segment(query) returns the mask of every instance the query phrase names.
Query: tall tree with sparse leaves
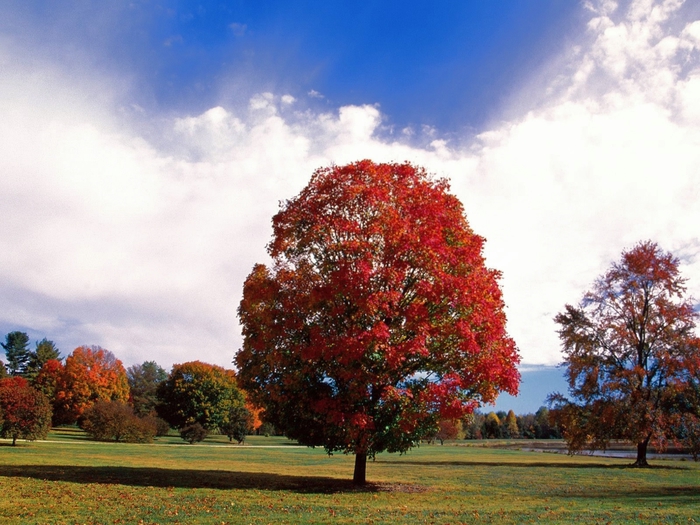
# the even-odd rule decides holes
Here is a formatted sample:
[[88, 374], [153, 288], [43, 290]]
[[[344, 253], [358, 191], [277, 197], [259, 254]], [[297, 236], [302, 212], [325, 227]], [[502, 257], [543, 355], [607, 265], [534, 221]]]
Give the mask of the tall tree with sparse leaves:
[[564, 354], [570, 399], [561, 394], [550, 395], [554, 418], [559, 424], [571, 451], [605, 448], [612, 439], [623, 439], [637, 445], [636, 466], [647, 466], [647, 447], [651, 443], [661, 446], [677, 434], [674, 427], [682, 411], [679, 401], [692, 385], [690, 372], [692, 363], [697, 363], [700, 356], [700, 345], [694, 331], [698, 315], [686, 294], [685, 280], [679, 272], [679, 260], [653, 242], [645, 241], [622, 253], [621, 260], [613, 264], [607, 272], [596, 280], [591, 290], [586, 293], [578, 306], [566, 305], [565, 311], [556, 316]]
[[498, 283], [500, 272], [486, 267], [482, 253], [483, 239], [470, 229], [461, 204], [443, 180], [432, 180], [423, 169], [407, 164], [379, 164], [365, 161], [317, 170], [306, 188], [295, 198], [284, 203], [280, 212], [273, 218], [274, 237], [268, 249], [274, 266], [256, 265], [245, 283], [239, 313], [245, 342], [236, 357], [240, 381], [253, 402], [265, 408], [265, 419], [302, 444], [355, 454], [354, 483], [366, 482], [366, 459], [381, 451], [404, 452], [421, 439], [435, 434], [441, 419], [459, 419], [483, 403], [494, 401], [500, 391], [517, 393], [519, 357], [513, 340], [506, 334], [504, 306]]

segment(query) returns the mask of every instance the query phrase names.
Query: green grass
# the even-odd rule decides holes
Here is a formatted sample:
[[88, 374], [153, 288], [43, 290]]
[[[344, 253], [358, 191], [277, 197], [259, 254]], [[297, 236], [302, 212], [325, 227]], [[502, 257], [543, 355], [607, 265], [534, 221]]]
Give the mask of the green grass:
[[160, 439], [153, 446], [88, 442], [78, 429], [62, 429], [51, 433], [48, 442], [20, 443], [15, 447], [0, 443], [0, 523], [36, 524], [197, 523], [210, 524], [233, 523], [452, 523], [694, 523], [700, 521], [700, 466], [690, 461], [657, 461], [652, 469], [628, 468], [629, 460], [586, 457], [470, 446], [424, 445], [403, 456], [384, 454], [368, 464], [369, 487], [358, 491], [349, 481], [352, 476], [353, 456], [327, 456], [323, 450], [300, 448], [281, 438], [252, 437], [245, 447], [228, 443], [225, 437], [215, 436], [198, 446], [188, 445], [175, 436]]

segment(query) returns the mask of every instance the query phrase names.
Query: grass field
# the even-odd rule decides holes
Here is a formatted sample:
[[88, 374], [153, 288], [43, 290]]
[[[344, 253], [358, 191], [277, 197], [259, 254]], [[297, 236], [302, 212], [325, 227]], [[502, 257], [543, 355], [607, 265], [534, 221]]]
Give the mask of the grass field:
[[200, 523], [204, 524], [273, 523], [372, 523], [376, 524], [429, 523], [700, 523], [700, 465], [689, 461], [657, 461], [651, 469], [627, 468], [628, 460], [586, 457], [490, 448], [482, 446], [424, 445], [403, 456], [383, 454], [367, 466], [370, 485], [361, 491], [351, 485], [353, 457], [340, 455], [329, 457], [321, 450], [300, 448], [281, 438], [252, 437], [243, 448], [216, 436], [199, 445], [189, 445], [174, 437], [162, 438], [153, 445], [108, 444], [89, 441], [77, 430], [53, 431], [46, 442], [20, 443], [15, 447], [0, 442], [0, 523], [35, 524], [105, 524]]

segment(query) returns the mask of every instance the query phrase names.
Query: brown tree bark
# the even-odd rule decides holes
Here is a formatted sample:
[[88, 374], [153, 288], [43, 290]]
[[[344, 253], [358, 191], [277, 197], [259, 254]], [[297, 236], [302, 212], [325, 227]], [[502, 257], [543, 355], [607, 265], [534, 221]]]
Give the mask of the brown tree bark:
[[355, 453], [355, 463], [353, 479], [353, 483], [356, 485], [364, 485], [366, 482], [366, 473], [367, 453]]

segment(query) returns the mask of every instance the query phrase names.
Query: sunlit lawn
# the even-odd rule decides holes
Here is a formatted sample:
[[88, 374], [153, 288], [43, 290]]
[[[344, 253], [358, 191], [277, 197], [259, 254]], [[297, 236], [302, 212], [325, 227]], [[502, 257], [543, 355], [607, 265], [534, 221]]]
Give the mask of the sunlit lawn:
[[175, 436], [163, 438], [151, 446], [89, 442], [78, 430], [51, 433], [50, 442], [20, 443], [16, 447], [0, 444], [0, 523], [66, 523], [110, 524], [119, 523], [453, 523], [700, 523], [700, 465], [689, 461], [656, 461], [653, 469], [627, 468], [628, 460], [586, 457], [467, 446], [424, 445], [403, 456], [384, 454], [368, 465], [369, 487], [357, 491], [348, 480], [352, 477], [353, 457], [341, 455], [329, 457], [321, 450], [298, 448], [282, 438], [252, 437], [244, 448], [216, 435], [201, 445], [188, 445]]

